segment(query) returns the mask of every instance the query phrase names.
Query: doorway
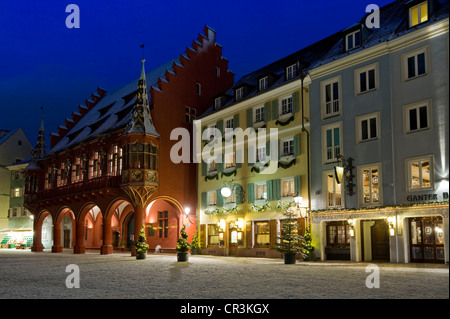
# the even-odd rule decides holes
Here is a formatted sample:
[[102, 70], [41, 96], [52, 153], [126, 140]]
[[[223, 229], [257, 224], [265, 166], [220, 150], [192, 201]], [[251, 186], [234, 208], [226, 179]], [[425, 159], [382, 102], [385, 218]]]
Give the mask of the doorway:
[[71, 239], [71, 230], [69, 229], [64, 229], [63, 236], [63, 247], [66, 248], [72, 248], [70, 247]]
[[411, 262], [443, 263], [444, 263], [444, 239], [443, 222], [442, 217], [438, 216], [433, 217], [418, 217], [409, 219], [410, 243], [410, 250]]
[[372, 260], [383, 261], [390, 261], [389, 240], [389, 228], [388, 223], [384, 220], [376, 220], [374, 224], [371, 228]]

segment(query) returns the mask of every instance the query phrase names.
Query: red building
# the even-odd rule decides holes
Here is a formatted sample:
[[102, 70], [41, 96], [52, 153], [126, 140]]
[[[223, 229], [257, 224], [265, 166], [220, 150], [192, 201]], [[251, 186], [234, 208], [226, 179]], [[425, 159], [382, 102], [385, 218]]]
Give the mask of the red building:
[[[222, 57], [222, 47], [215, 42], [215, 31], [205, 26], [204, 31], [181, 56], [147, 73], [144, 69], [144, 59], [140, 78], [111, 93], [99, 88], [58, 128], [58, 132], [50, 134], [50, 151], [45, 152], [44, 138], [42, 125], [33, 161], [27, 169], [27, 183], [25, 205], [34, 214], [34, 236], [33, 251], [41, 251], [51, 245], [52, 252], [61, 252], [63, 248], [73, 248], [75, 253], [82, 253], [91, 248], [100, 249], [101, 254], [109, 254], [116, 248], [133, 249], [133, 241], [137, 236], [142, 225], [147, 226], [147, 238], [151, 250], [159, 245], [163, 251], [174, 251], [181, 228], [184, 223], [190, 240], [196, 228], [196, 163], [173, 164], [170, 158], [170, 150], [177, 141], [169, 139], [173, 128], [185, 128], [192, 132], [192, 120], [213, 104], [214, 98], [227, 90], [233, 83], [233, 74], [228, 69], [228, 61]], [[186, 207], [190, 208], [189, 216], [184, 213]]]

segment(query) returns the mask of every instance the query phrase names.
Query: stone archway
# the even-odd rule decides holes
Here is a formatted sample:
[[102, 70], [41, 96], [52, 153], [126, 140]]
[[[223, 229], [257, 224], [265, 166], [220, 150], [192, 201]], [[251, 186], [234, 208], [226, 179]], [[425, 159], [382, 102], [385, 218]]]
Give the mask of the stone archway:
[[62, 252], [64, 248], [72, 248], [75, 240], [75, 231], [74, 233], [75, 225], [75, 217], [73, 211], [67, 207], [62, 207], [59, 211], [55, 219], [55, 222], [53, 226], [53, 234], [54, 242], [52, 248], [52, 252]]
[[51, 233], [52, 218], [51, 213], [47, 210], [42, 210], [34, 219], [34, 223], [33, 227], [34, 231], [33, 240], [33, 244], [30, 251], [37, 252], [43, 251], [44, 248], [51, 248], [52, 231]]

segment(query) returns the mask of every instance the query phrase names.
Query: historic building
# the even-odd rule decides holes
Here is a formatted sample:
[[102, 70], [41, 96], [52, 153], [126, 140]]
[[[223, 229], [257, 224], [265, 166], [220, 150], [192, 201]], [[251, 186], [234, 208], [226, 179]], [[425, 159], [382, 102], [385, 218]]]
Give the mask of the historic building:
[[355, 261], [384, 260], [394, 262], [449, 262], [448, 183], [449, 89], [448, 74], [449, 70], [448, 1], [433, 0], [409, 1], [401, 0], [382, 7], [379, 12], [380, 28], [369, 28], [365, 17], [352, 26], [338, 33], [340, 38], [329, 52], [310, 70], [311, 150], [312, 231], [317, 257], [321, 259], [345, 259]]
[[198, 134], [202, 139], [198, 151], [203, 152], [198, 171], [198, 218], [201, 252], [206, 254], [221, 255], [274, 257], [282, 256], [275, 249], [280, 229], [285, 218], [281, 206], [296, 202], [296, 214], [302, 233], [308, 225], [307, 213], [310, 204], [309, 191], [309, 126], [309, 92], [310, 78], [305, 75], [309, 67], [329, 49], [331, 41], [321, 42], [299, 51], [243, 77], [229, 90], [224, 94], [216, 96], [213, 106], [197, 120]]
[[196, 165], [192, 163], [173, 163], [169, 155], [174, 142], [171, 138], [172, 129], [180, 127], [192, 132], [192, 121], [212, 103], [213, 97], [224, 92], [232, 85], [234, 75], [228, 69], [228, 61], [222, 57], [222, 47], [216, 43], [214, 30], [206, 26], [203, 32], [181, 56], [149, 72], [145, 72], [143, 59], [142, 72], [138, 79], [111, 93], [99, 87], [58, 129], [58, 133], [51, 133], [49, 150], [45, 152], [44, 139], [41, 131], [34, 157], [27, 169], [27, 184], [25, 205], [34, 215], [34, 232], [33, 251], [41, 251], [45, 248], [51, 248], [53, 252], [61, 252], [63, 248], [73, 248], [75, 253], [82, 253], [91, 248], [99, 249], [102, 254], [112, 253], [113, 249], [133, 249], [133, 242], [142, 226], [146, 226], [147, 238], [151, 249], [159, 245], [163, 251], [174, 251], [181, 228], [185, 224], [190, 238], [196, 229]]
[[29, 237], [29, 233], [24, 233], [31, 230], [29, 223], [29, 212], [23, 207], [24, 185], [24, 178], [22, 171], [30, 158], [33, 147], [22, 129], [18, 129], [13, 131], [4, 130], [0, 130], [0, 243], [1, 247], [13, 246], [17, 242], [23, 241], [23, 234]]

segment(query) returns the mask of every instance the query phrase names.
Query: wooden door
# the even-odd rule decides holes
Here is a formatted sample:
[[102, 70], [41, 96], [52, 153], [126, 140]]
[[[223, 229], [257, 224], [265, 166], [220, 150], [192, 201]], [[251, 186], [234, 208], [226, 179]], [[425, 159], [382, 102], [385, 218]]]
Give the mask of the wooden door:
[[376, 220], [374, 225], [372, 226], [371, 231], [372, 253], [372, 260], [379, 260], [388, 261], [390, 260], [389, 243], [389, 228], [387, 222], [384, 220]]

